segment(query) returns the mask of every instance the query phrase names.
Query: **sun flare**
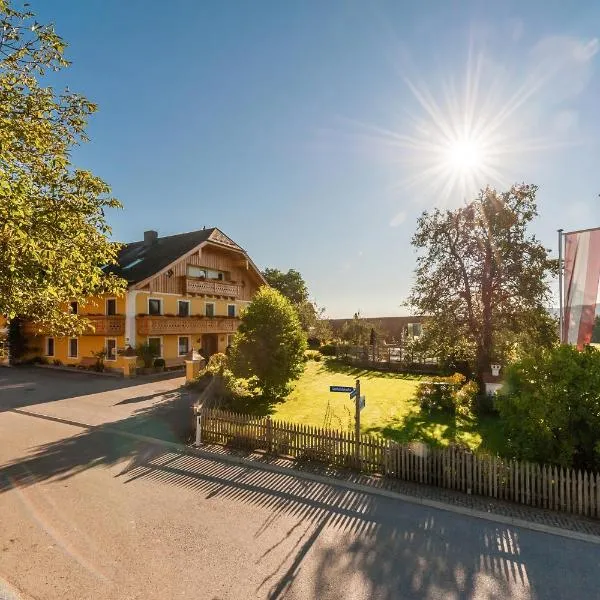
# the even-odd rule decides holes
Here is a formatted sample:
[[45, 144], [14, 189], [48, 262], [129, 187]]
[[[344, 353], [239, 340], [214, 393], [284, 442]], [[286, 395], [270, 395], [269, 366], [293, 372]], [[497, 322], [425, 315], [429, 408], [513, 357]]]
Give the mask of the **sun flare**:
[[455, 140], [448, 146], [447, 155], [447, 159], [449, 166], [454, 168], [463, 172], [475, 173], [480, 170], [483, 164], [485, 163], [483, 149], [477, 142], [468, 139], [464, 140]]

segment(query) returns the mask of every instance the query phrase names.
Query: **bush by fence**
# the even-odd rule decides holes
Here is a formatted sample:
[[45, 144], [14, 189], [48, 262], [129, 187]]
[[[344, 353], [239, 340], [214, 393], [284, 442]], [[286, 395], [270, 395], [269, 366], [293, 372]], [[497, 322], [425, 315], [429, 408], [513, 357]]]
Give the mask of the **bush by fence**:
[[356, 459], [356, 443], [352, 433], [274, 421], [270, 417], [262, 418], [211, 409], [199, 409], [201, 443], [212, 443], [252, 450], [263, 450], [273, 454], [304, 460], [314, 460], [341, 467], [354, 467], [368, 473], [378, 473], [387, 477], [416, 482], [543, 508], [600, 518], [600, 474], [474, 454], [467, 450], [454, 446], [443, 448], [431, 447], [419, 442], [400, 444], [366, 435], [361, 436], [358, 448], [358, 463]]

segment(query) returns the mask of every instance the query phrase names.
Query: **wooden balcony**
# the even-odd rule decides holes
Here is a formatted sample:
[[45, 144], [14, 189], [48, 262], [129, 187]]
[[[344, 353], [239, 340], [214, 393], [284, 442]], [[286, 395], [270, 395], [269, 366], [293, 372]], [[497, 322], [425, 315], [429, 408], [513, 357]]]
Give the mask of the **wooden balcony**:
[[240, 295], [240, 286], [235, 283], [227, 282], [220, 280], [207, 280], [185, 277], [185, 292], [188, 294], [193, 294], [217, 296], [236, 298]]
[[[110, 337], [123, 335], [125, 331], [125, 315], [113, 315], [109, 316], [101, 315], [80, 315], [89, 321], [90, 325], [89, 329], [82, 335], [93, 335]], [[29, 335], [47, 335], [48, 331], [42, 326], [38, 326], [26, 321], [24, 328], [25, 333]]]
[[97, 316], [85, 316], [90, 322], [94, 329], [86, 333], [88, 335], [111, 336], [117, 336], [124, 335], [125, 329], [125, 316], [121, 315], [104, 316], [101, 315]]
[[149, 335], [164, 335], [173, 334], [178, 335], [216, 333], [235, 333], [239, 324], [239, 319], [235, 318], [221, 317], [182, 317], [152, 316], [149, 315], [136, 317], [137, 334], [146, 336]]

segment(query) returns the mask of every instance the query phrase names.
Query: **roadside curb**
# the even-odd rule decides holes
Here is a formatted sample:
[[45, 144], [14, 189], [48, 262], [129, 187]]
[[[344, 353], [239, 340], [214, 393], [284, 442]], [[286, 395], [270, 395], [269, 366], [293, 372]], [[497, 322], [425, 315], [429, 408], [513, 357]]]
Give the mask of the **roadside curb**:
[[118, 429], [106, 428], [106, 431], [123, 434], [138, 440], [165, 446], [187, 454], [192, 454], [199, 457], [295, 477], [326, 485], [335, 486], [354, 491], [425, 506], [436, 509], [522, 528], [594, 544], [600, 545], [600, 536], [593, 535], [506, 516], [436, 501], [343, 480], [248, 459], [239, 456], [209, 452], [196, 447], [188, 446], [175, 442], [169, 442], [146, 436], [123, 431]]
[[15, 413], [36, 417], [90, 430], [99, 430], [171, 449], [181, 453], [235, 465], [247, 467], [298, 478], [326, 485], [339, 487], [348, 490], [387, 498], [485, 520], [584, 542], [600, 545], [600, 536], [570, 530], [461, 506], [454, 505], [361, 484], [267, 463], [248, 459], [240, 456], [210, 452], [199, 448], [131, 432], [115, 427], [109, 427], [105, 425], [90, 425], [39, 413], [35, 413], [21, 409], [11, 409]]

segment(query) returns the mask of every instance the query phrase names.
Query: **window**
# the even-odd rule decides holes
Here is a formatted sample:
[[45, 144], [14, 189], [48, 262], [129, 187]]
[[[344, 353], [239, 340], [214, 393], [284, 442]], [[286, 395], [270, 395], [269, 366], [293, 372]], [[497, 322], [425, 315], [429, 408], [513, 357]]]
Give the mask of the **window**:
[[422, 327], [421, 323], [408, 323], [407, 328], [407, 332], [409, 337], [414, 338], [419, 338], [422, 332]]
[[115, 338], [107, 338], [106, 343], [106, 360], [114, 361], [117, 357], [117, 343]]
[[229, 334], [228, 336], [227, 334], [227, 346], [232, 346], [233, 342], [234, 336], [233, 334]]
[[206, 278], [207, 274], [207, 270], [205, 268], [189, 265], [188, 264], [187, 270], [188, 276], [193, 277], [202, 277]]
[[183, 317], [188, 317], [190, 313], [190, 303], [189, 301], [185, 301], [179, 300], [178, 303], [178, 316]]
[[106, 312], [107, 316], [116, 315], [116, 299], [112, 298], [106, 300]]
[[74, 314], [78, 314], [78, 302], [75, 301], [70, 303], [71, 313]]
[[228, 313], [227, 311], [228, 317], [235, 317], [236, 315], [236, 308], [235, 304], [228, 304]]
[[224, 280], [228, 279], [226, 272], [208, 269], [204, 267], [200, 267], [191, 265], [188, 265], [187, 269], [187, 273], [189, 277], [193, 277], [209, 279]]
[[54, 339], [53, 337], [49, 337], [48, 339], [47, 337], [46, 350], [46, 355], [51, 357], [54, 356]]
[[178, 355], [180, 356], [187, 355], [189, 352], [189, 338], [188, 336], [178, 337]]
[[68, 356], [71, 358], [77, 358], [78, 356], [78, 338], [71, 338], [69, 339], [68, 350]]
[[162, 357], [162, 347], [161, 338], [159, 337], [148, 337], [148, 342], [149, 346], [153, 348], [155, 351], [155, 356], [158, 357]]
[[150, 298], [148, 301], [148, 314], [153, 315], [161, 315], [162, 313], [162, 301], [159, 299], [154, 299]]
[[215, 307], [214, 303], [206, 303], [205, 306], [205, 315], [208, 317], [214, 317], [215, 315]]

